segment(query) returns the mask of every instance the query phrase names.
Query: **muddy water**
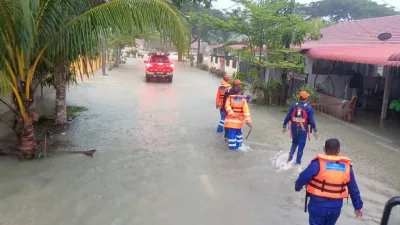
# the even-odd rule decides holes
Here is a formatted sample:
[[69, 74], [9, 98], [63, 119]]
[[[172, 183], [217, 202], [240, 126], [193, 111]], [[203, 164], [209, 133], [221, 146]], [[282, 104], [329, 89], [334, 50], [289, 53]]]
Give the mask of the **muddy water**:
[[[89, 110], [80, 115], [66, 134], [58, 137], [61, 143], [69, 143], [71, 149], [97, 149], [96, 157], [88, 158], [77, 155], [53, 157], [47, 160], [22, 163], [7, 159], [0, 159], [0, 224], [43, 225], [78, 225], [87, 224], [110, 225], [143, 224], [182, 225], [210, 225], [233, 224], [237, 225], [280, 224], [308, 224], [308, 217], [303, 211], [304, 193], [294, 192], [294, 182], [299, 173], [297, 168], [277, 172], [271, 159], [280, 151], [286, 151], [290, 146], [289, 134], [283, 135], [280, 128], [283, 112], [279, 109], [252, 105], [251, 110], [254, 127], [252, 133], [246, 143], [252, 149], [247, 152], [229, 152], [222, 137], [214, 133], [219, 119], [214, 106], [215, 90], [220, 80], [206, 73], [190, 67], [177, 66], [173, 83], [145, 83], [142, 59], [129, 59], [128, 63], [109, 72], [110, 77], [99, 74], [78, 86], [70, 87], [69, 104], [86, 106]], [[360, 220], [354, 219], [352, 204], [344, 204], [339, 224], [345, 225], [368, 224], [378, 224], [385, 201], [400, 191], [398, 175], [400, 154], [388, 140], [362, 133], [337, 121], [318, 115], [317, 120], [320, 132], [320, 139], [309, 142], [303, 159], [304, 167], [311, 158], [322, 150], [323, 140], [329, 137], [337, 137], [342, 141], [343, 153], [352, 158], [355, 171], [365, 205], [365, 217]], [[245, 135], [249, 128], [244, 128]]]

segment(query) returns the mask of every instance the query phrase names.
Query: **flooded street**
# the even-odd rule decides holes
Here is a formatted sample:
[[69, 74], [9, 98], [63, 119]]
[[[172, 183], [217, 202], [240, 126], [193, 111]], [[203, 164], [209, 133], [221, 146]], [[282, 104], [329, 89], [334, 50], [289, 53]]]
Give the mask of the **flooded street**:
[[[39, 161], [21, 162], [7, 158], [0, 158], [0, 225], [153, 225], [223, 225], [308, 224], [308, 214], [303, 212], [305, 192], [294, 192], [294, 182], [299, 173], [298, 168], [277, 171], [275, 157], [281, 151], [288, 151], [291, 144], [289, 134], [282, 134], [281, 129], [284, 113], [281, 109], [250, 104], [253, 129], [249, 139], [243, 142], [251, 148], [246, 152], [229, 151], [223, 137], [215, 132], [219, 119], [219, 112], [215, 108], [215, 95], [220, 79], [206, 72], [177, 64], [173, 83], [145, 83], [143, 59], [129, 58], [127, 64], [108, 72], [109, 76], [102, 76], [100, 72], [77, 86], [71, 86], [68, 96], [68, 105], [88, 107], [74, 122], [66, 134], [61, 136], [61, 141], [72, 142], [71, 150], [97, 149], [94, 159], [78, 155], [58, 156]], [[364, 219], [355, 219], [351, 202], [345, 202], [338, 225], [379, 224], [385, 202], [400, 192], [399, 171], [400, 152], [395, 142], [362, 132], [346, 124], [319, 114], [316, 119], [320, 137], [307, 143], [303, 159], [303, 170], [316, 154], [321, 152], [325, 138], [335, 137], [342, 141], [342, 153], [352, 159], [356, 177], [364, 203]], [[245, 137], [249, 128], [244, 127], [243, 132]]]

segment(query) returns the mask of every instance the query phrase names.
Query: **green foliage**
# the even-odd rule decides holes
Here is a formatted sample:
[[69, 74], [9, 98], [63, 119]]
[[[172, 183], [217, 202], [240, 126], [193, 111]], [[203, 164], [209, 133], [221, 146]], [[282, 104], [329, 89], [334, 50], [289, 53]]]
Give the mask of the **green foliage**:
[[308, 16], [312, 18], [328, 18], [328, 22], [329, 21], [336, 23], [349, 20], [355, 20], [371, 18], [387, 16], [398, 15], [400, 14], [400, 12], [393, 7], [385, 4], [379, 4], [375, 1], [369, 0], [321, 0], [305, 4], [297, 4], [296, 9], [296, 13]]
[[254, 81], [252, 85], [251, 90], [252, 95], [254, 95], [256, 99], [255, 101], [260, 104], [266, 104], [270, 105], [277, 104], [279, 99], [279, 94], [282, 87], [282, 85], [279, 81], [273, 80], [266, 82], [258, 79]]
[[[322, 25], [322, 20], [305, 21], [300, 15], [293, 14], [294, 6], [294, 1], [282, 0], [255, 2], [244, 0], [239, 0], [238, 3], [242, 5], [244, 9], [237, 9], [228, 15], [228, 20], [224, 21], [217, 18], [209, 18], [210, 23], [221, 29], [246, 36], [250, 42], [248, 48], [235, 51], [241, 55], [241, 61], [247, 61], [258, 67], [277, 68], [281, 68], [288, 72], [295, 72], [300, 73], [305, 71], [305, 60], [303, 56], [290, 50], [290, 45], [302, 45], [306, 36], [310, 39], [319, 39], [319, 31]], [[268, 53], [259, 53], [259, 59], [261, 55], [267, 56], [267, 61], [256, 59], [256, 54], [253, 48], [255, 46], [268, 46]], [[235, 42], [229, 42], [224, 45], [227, 47]]]
[[209, 70], [209, 66], [206, 64], [199, 64], [197, 67], [202, 70], [204, 71], [208, 71]]
[[299, 97], [299, 93], [301, 91], [306, 91], [309, 95], [308, 102], [310, 103], [314, 103], [319, 99], [320, 95], [315, 89], [308, 85], [303, 85], [299, 90], [299, 92], [297, 93], [293, 94], [293, 95], [289, 103], [292, 104], [296, 103], [300, 101]]
[[400, 112], [400, 100], [392, 100], [389, 106], [389, 109], [394, 110], [392, 111]]
[[182, 5], [181, 12], [188, 16], [188, 20], [190, 21], [191, 25], [191, 30], [192, 34], [191, 43], [198, 41], [199, 39], [210, 44], [213, 43], [219, 43], [224, 42], [230, 38], [230, 34], [219, 29], [209, 22], [209, 19], [214, 17], [222, 20], [226, 20], [225, 15], [222, 11], [205, 7], [199, 4], [190, 3]]
[[245, 80], [246, 74], [241, 72], [234, 72], [232, 76], [231, 83], [232, 87], [233, 85], [234, 80], [238, 79], [242, 82], [241, 85], [242, 90], [244, 93], [248, 90], [249, 86], [249, 85], [243, 82]]
[[216, 69], [214, 73], [216, 75], [220, 77], [222, 77], [226, 75], [226, 72], [221, 69]]
[[216, 67], [210, 67], [209, 70], [210, 73], [215, 74], [215, 73], [217, 69]]
[[191, 62], [193, 62], [195, 60], [195, 56], [193, 54], [189, 54], [187, 57], [187, 59]]

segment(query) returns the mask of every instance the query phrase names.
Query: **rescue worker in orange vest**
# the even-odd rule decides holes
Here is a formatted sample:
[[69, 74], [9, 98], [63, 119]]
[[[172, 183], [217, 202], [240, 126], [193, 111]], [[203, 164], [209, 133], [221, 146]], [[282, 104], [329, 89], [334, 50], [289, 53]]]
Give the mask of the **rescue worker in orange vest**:
[[339, 155], [340, 153], [340, 144], [339, 140], [335, 138], [326, 140], [324, 148], [324, 154], [319, 154], [312, 160], [310, 164], [299, 176], [295, 183], [295, 191], [300, 191], [306, 184], [306, 189], [305, 212], [307, 212], [307, 201], [309, 196], [310, 200], [308, 205], [309, 217], [309, 225], [334, 225], [340, 216], [343, 199], [348, 197], [350, 195], [355, 212], [357, 218], [362, 217], [363, 213], [362, 211], [363, 203], [360, 196], [360, 192], [357, 185], [351, 164], [351, 159]]
[[250, 112], [248, 106], [247, 102], [246, 97], [241, 94], [242, 90], [239, 86], [232, 87], [232, 94], [228, 97], [226, 101], [225, 108], [227, 115], [225, 121], [225, 127], [227, 132], [228, 144], [230, 150], [236, 150], [242, 146], [242, 141], [243, 137], [241, 129], [242, 129], [244, 122], [249, 126], [251, 126]]
[[220, 120], [218, 125], [217, 130], [218, 133], [222, 133], [224, 130], [224, 125], [226, 114], [224, 108], [223, 102], [225, 94], [225, 93], [231, 89], [230, 80], [231, 82], [231, 77], [229, 76], [224, 76], [223, 80], [218, 88], [216, 98], [216, 108], [220, 110]]
[[[232, 94], [233, 94], [232, 92], [232, 88], [225, 92], [225, 94], [223, 100], [223, 106], [225, 106], [227, 98]], [[242, 83], [241, 82], [239, 79], [235, 79], [233, 82], [233, 87], [240, 87]], [[225, 115], [227, 114], [225, 108], [226, 107], [222, 107], [221, 112]], [[225, 131], [224, 136], [226, 142], [227, 140], [227, 131], [225, 126], [224, 129]], [[250, 99], [250, 96], [247, 96], [246, 99], [248, 103]]]
[[290, 130], [292, 138], [292, 145], [289, 154], [288, 163], [292, 160], [297, 147], [298, 147], [297, 155], [296, 160], [296, 164], [300, 165], [307, 139], [309, 135], [310, 131], [310, 125], [316, 139], [317, 137], [317, 130], [312, 107], [306, 102], [309, 96], [309, 94], [305, 91], [301, 91], [299, 95], [300, 102], [293, 104], [290, 108], [284, 120], [283, 125], [283, 133], [287, 132], [286, 131], [286, 127], [289, 121], [291, 122], [290, 126]]

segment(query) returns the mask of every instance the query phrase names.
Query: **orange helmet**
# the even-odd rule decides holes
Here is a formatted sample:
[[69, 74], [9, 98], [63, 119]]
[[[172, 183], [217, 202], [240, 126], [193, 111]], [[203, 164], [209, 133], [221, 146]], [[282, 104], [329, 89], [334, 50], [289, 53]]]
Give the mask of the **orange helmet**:
[[303, 99], [307, 99], [309, 96], [308, 92], [304, 91], [301, 91], [299, 95], [299, 97]]
[[238, 79], [236, 79], [235, 81], [234, 79], [233, 85], [240, 85], [241, 83], [242, 82]]
[[226, 75], [223, 77], [223, 79], [224, 81], [229, 82], [231, 79], [231, 77]]

